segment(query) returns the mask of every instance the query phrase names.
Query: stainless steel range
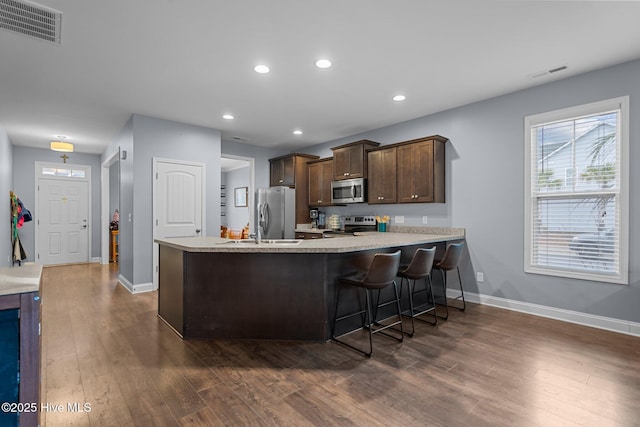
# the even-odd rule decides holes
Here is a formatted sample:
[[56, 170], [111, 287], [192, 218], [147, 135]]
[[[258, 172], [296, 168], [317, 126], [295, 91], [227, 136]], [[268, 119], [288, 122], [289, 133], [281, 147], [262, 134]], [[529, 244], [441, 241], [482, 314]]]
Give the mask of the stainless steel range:
[[348, 216], [343, 218], [344, 230], [330, 230], [323, 233], [324, 238], [351, 236], [356, 232], [376, 231], [376, 221], [374, 215], [366, 215], [362, 216]]
[[348, 216], [344, 218], [344, 231], [349, 233], [371, 231], [376, 231], [376, 220], [374, 215], [365, 215], [363, 216]]

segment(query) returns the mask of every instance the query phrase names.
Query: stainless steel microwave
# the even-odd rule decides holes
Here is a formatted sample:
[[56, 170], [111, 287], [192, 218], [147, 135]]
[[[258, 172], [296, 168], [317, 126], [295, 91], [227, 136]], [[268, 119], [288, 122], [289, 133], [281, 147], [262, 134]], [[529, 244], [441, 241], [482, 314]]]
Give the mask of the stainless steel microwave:
[[333, 204], [359, 203], [366, 202], [366, 179], [362, 178], [352, 179], [336, 181], [331, 182], [331, 199]]

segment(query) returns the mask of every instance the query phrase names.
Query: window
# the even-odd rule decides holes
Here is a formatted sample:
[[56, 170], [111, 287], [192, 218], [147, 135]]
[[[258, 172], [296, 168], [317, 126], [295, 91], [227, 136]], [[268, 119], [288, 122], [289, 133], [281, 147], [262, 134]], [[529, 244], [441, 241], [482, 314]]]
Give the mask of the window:
[[626, 284], [628, 279], [628, 96], [606, 101], [525, 117], [525, 272]]
[[52, 176], [74, 178], [85, 178], [85, 174], [86, 174], [84, 170], [79, 170], [62, 168], [42, 167], [42, 176]]

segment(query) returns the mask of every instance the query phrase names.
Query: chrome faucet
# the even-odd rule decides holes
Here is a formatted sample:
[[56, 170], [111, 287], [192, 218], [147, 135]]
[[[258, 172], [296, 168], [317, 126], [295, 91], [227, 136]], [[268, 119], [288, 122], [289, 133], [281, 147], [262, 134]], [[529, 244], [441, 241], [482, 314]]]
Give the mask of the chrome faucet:
[[249, 235], [250, 238], [254, 239], [254, 240], [256, 244], [260, 244], [261, 240], [260, 226], [258, 225], [256, 228], [256, 232]]

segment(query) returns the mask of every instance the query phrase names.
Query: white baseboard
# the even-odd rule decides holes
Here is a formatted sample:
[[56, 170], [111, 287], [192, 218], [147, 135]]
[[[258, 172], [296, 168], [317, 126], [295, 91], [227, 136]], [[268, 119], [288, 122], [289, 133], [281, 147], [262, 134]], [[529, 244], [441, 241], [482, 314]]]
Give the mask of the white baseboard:
[[[465, 292], [465, 299], [470, 302], [511, 310], [534, 315], [568, 322], [601, 329], [640, 337], [640, 323], [633, 322], [568, 310], [551, 307], [480, 294]], [[447, 290], [447, 297], [454, 298], [460, 295], [460, 292]]]
[[143, 283], [134, 285], [123, 276], [119, 274], [118, 278], [118, 282], [126, 289], [131, 293], [134, 294], [152, 291], [153, 289], [153, 283], [151, 282]]
[[95, 263], [102, 263], [102, 258], [100, 257], [92, 257], [90, 260], [90, 262]]

